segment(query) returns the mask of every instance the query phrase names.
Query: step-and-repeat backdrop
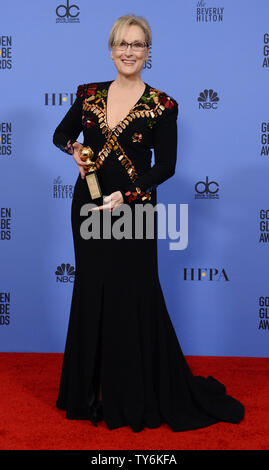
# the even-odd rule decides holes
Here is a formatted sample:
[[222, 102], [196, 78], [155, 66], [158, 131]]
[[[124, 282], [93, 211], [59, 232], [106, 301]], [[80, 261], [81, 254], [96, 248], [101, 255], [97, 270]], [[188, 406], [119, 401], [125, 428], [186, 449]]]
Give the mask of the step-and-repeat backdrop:
[[177, 221], [177, 238], [158, 239], [159, 275], [169, 313], [184, 353], [190, 355], [249, 356], [268, 357], [269, 347], [269, 197], [269, 4], [268, 0], [203, 0], [135, 1], [127, 4], [121, 1], [51, 0], [44, 2], [15, 0], [1, 4], [0, 33], [0, 241], [1, 258], [0, 283], [0, 351], [5, 352], [62, 352], [64, 348], [75, 272], [75, 266], [70, 214], [74, 184], [78, 175], [78, 169], [72, 157], [60, 151], [52, 142], [53, 132], [73, 102], [78, 84], [98, 81], [115, 80], [117, 73], [108, 48], [108, 36], [114, 21], [121, 15], [132, 13], [146, 17], [152, 29], [153, 40], [149, 60], [142, 70], [142, 80], [172, 96], [179, 102], [178, 130], [179, 134], [177, 170], [174, 176], [158, 187], [158, 203], [174, 204]]

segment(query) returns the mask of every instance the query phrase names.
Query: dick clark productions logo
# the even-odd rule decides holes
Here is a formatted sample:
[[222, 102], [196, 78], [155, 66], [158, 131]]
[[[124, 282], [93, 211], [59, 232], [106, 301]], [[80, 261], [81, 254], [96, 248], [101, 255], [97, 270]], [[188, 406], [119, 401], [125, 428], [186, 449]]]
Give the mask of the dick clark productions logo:
[[59, 5], [56, 9], [56, 13], [57, 17], [56, 19], [56, 23], [76, 23], [80, 22], [79, 18], [78, 18], [80, 11], [78, 6], [74, 4], [72, 5], [69, 4], [69, 0], [66, 0], [66, 4], [65, 5], [63, 4]]

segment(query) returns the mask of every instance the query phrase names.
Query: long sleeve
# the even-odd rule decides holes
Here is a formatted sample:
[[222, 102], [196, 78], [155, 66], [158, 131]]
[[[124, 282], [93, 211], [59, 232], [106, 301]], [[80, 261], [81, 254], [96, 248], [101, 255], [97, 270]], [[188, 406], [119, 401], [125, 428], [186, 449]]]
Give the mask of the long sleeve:
[[169, 101], [172, 103], [171, 108], [166, 108], [162, 115], [158, 119], [152, 130], [153, 134], [153, 145], [155, 158], [155, 162], [151, 169], [139, 177], [134, 183], [130, 183], [122, 192], [125, 203], [129, 203], [134, 200], [139, 199], [146, 193], [150, 191], [174, 175], [175, 171], [177, 156], [177, 144], [178, 140], [177, 135], [177, 127], [178, 103], [174, 99]]
[[73, 153], [72, 145], [76, 140], [83, 129], [82, 124], [82, 100], [77, 91], [77, 95], [76, 99], [60, 123], [55, 130], [53, 137], [53, 143], [61, 150], [66, 153]]

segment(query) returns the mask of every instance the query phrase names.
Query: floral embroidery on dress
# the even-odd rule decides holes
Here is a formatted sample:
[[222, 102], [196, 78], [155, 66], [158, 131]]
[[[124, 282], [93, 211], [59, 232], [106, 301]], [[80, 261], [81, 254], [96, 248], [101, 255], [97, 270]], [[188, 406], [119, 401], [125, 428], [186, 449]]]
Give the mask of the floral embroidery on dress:
[[77, 89], [76, 96], [90, 99], [94, 99], [94, 94], [95, 96], [96, 89], [98, 86], [97, 84], [93, 83], [91, 84], [87, 84], [79, 85]]
[[132, 137], [132, 141], [135, 142], [141, 142], [142, 138], [142, 134], [140, 133], [135, 132]]
[[151, 104], [157, 103], [154, 100], [154, 95], [155, 95], [154, 93], [150, 91], [148, 94], [145, 94], [145, 92], [141, 98], [141, 101], [146, 104], [148, 104], [153, 103]]
[[143, 200], [147, 199], [150, 200], [151, 198], [151, 191], [157, 187], [157, 185], [153, 185], [145, 191], [142, 191], [141, 188], [137, 187], [136, 186], [136, 191], [131, 192], [130, 190], [124, 193], [125, 197], [126, 196], [129, 203], [133, 201], [138, 198], [140, 198]]
[[107, 90], [105, 89], [101, 89], [103, 90], [99, 90], [96, 92], [96, 96], [97, 100], [96, 103], [102, 99], [103, 98], [107, 96]]
[[82, 116], [82, 125], [88, 128], [93, 126], [95, 125], [95, 121], [93, 117], [91, 117], [87, 114]]
[[164, 93], [161, 93], [159, 96], [159, 100], [160, 102], [165, 108], [170, 109], [175, 105], [174, 100], [172, 99]]
[[97, 89], [98, 85], [94, 83], [93, 84], [89, 83], [91, 84], [87, 84], [79, 85], [77, 90], [76, 95], [85, 99], [87, 103], [94, 101], [97, 103], [105, 97], [107, 96], [107, 91], [105, 88], [101, 90]]
[[136, 199], [137, 197], [141, 197], [141, 196], [145, 195], [145, 192], [143, 191], [138, 187], [136, 187], [136, 191], [131, 192], [130, 190], [124, 193], [126, 197], [127, 195], [128, 201], [129, 203]]
[[153, 125], [157, 122], [154, 120], [149, 118], [148, 120], [147, 118], [147, 125], [151, 130], [153, 127]]
[[151, 88], [148, 94], [144, 94], [141, 98], [141, 102], [148, 104], [153, 103], [151, 104], [156, 104], [160, 103], [162, 105], [166, 108], [170, 109], [174, 106], [174, 102], [166, 93], [156, 89]]

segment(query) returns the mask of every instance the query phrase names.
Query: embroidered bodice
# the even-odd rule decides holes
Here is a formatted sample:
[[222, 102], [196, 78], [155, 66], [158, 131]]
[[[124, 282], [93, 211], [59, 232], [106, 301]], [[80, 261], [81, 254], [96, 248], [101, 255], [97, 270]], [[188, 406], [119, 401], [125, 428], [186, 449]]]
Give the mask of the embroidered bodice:
[[[84, 146], [90, 145], [94, 151], [94, 158], [95, 166], [103, 179], [105, 185], [109, 177], [114, 181], [115, 190], [120, 190], [123, 195], [124, 201], [129, 203], [135, 200], [151, 200], [152, 191], [160, 184], [174, 174], [177, 154], [177, 126], [178, 102], [164, 92], [152, 87], [146, 83], [144, 92], [126, 116], [111, 130], [107, 123], [107, 99], [108, 89], [112, 81], [106, 81], [79, 85], [76, 93], [76, 100], [54, 132], [53, 143], [66, 153], [72, 153], [72, 145], [83, 130]], [[154, 149], [155, 163], [151, 168], [151, 149]], [[107, 190], [113, 189], [113, 184], [110, 188], [107, 183]], [[125, 169], [124, 176], [120, 169]], [[117, 169], [119, 173], [119, 179], [116, 174]], [[114, 165], [117, 159], [118, 166]]]

